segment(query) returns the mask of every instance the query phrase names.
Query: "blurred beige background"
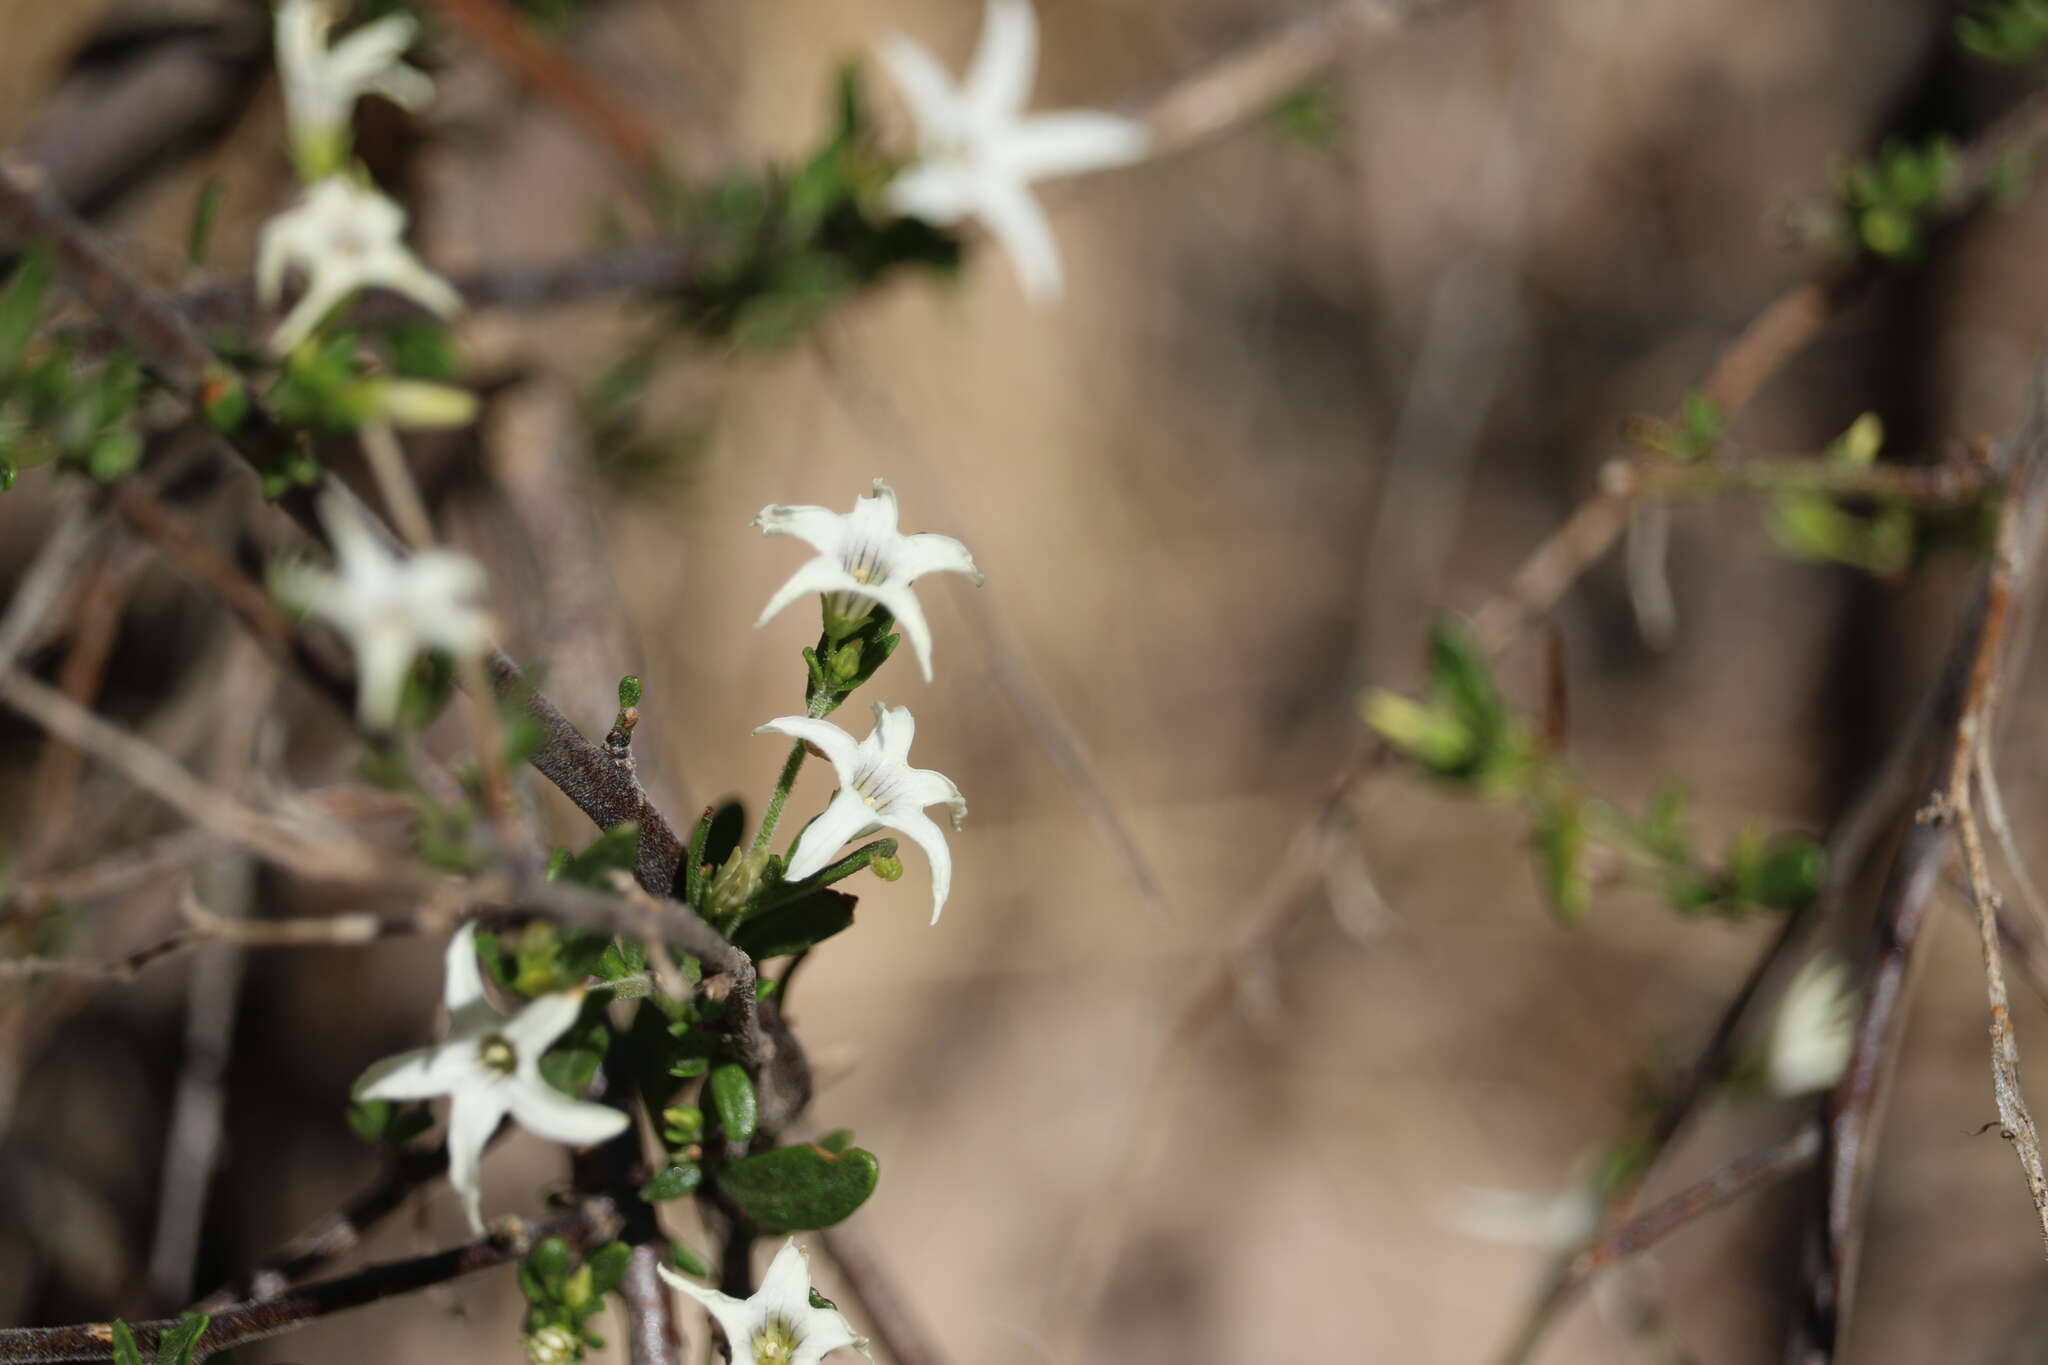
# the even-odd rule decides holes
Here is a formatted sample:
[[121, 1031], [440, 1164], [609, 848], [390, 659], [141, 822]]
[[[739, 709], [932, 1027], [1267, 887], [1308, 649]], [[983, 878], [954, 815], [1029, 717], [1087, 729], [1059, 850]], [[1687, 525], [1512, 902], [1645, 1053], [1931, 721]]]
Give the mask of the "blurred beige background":
[[[827, 1078], [813, 1113], [879, 1153], [886, 1178], [859, 1221], [959, 1362], [1055, 1360], [1077, 1307], [1059, 1288], [1089, 1227], [1116, 1233], [1080, 1358], [1097, 1362], [1478, 1361], [1501, 1345], [1546, 1264], [1543, 1249], [1481, 1235], [1472, 1190], [1557, 1194], [1625, 1120], [1632, 1078], [1693, 1048], [1769, 929], [1680, 922], [1652, 901], [1615, 892], [1576, 930], [1549, 920], [1512, 820], [1396, 775], [1372, 783], [1318, 880], [1320, 903], [1261, 962], [1176, 1093], [1171, 1132], [1121, 1179], [1168, 1026], [1187, 989], [1229, 943], [1355, 738], [1361, 684], [1410, 685], [1430, 614], [1477, 604], [1588, 489], [1623, 414], [1667, 409], [1750, 313], [1803, 270], [1781, 216], [1887, 131], [1980, 124], [2023, 88], [1953, 54], [1947, 5], [1737, 0], [1478, 0], [1342, 61], [1332, 87], [1341, 128], [1325, 153], [1253, 126], [1158, 163], [1051, 190], [1070, 295], [1033, 312], [996, 253], [978, 250], [957, 290], [898, 284], [832, 318], [816, 343], [771, 356], [679, 356], [657, 385], [666, 418], [706, 434], [696, 457], [653, 486], [589, 486], [631, 646], [619, 656], [549, 659], [556, 700], [601, 731], [618, 672], [646, 679], [641, 761], [682, 803], [766, 791], [781, 751], [748, 731], [801, 703], [798, 612], [754, 632], [753, 615], [802, 552], [747, 525], [765, 502], [847, 504], [878, 473], [898, 488], [907, 525], [966, 539], [989, 583], [931, 582], [938, 682], [891, 668], [876, 694], [918, 711], [918, 759], [957, 778], [971, 805], [945, 921], [924, 924], [925, 870], [863, 888], [860, 926], [806, 967], [794, 1014]], [[1557, 616], [1573, 689], [1573, 753], [1603, 790], [1634, 802], [1681, 777], [1711, 845], [1747, 819], [1824, 829], [1945, 645], [1957, 566], [1890, 587], [1773, 557], [1754, 506], [1683, 507], [1673, 521], [1677, 636], [1660, 652], [1635, 632], [1618, 563], [1596, 569]], [[2048, 1360], [2042, 1268], [2017, 1171], [1994, 1131], [1975, 949], [1942, 915], [1880, 1161], [1853, 1361]], [[31, 1057], [1, 1154], [0, 1321], [150, 1310], [142, 1276], [185, 966], [104, 996]], [[432, 1016], [438, 947], [400, 940], [371, 950], [252, 961], [230, 1075], [230, 1137], [201, 1270], [224, 1274], [349, 1193], [374, 1166], [339, 1121], [348, 1082], [367, 1060], [418, 1041]], [[1905, 451], [2008, 427], [2048, 333], [2039, 194], [1949, 243], [1936, 264], [1861, 305], [1766, 393], [1740, 430], [1766, 448], [1811, 449], [1872, 408]], [[816, 134], [833, 65], [896, 27], [963, 61], [981, 12], [972, 0], [607, 0], [572, 42], [579, 60], [661, 123], [674, 161], [697, 172], [792, 154]], [[581, 134], [452, 34], [430, 47], [443, 95], [404, 162], [425, 254], [445, 269], [576, 252], [629, 181]], [[1796, 1227], [1812, 1187], [1797, 1180], [1692, 1228], [1571, 1315], [1546, 1360], [1774, 1360], [1797, 1279]], [[1163, 87], [1302, 4], [1045, 0], [1040, 105], [1115, 105]], [[218, 174], [229, 191], [216, 274], [230, 279], [285, 187], [274, 89], [264, 88], [218, 141], [119, 198], [102, 220], [171, 279], [196, 186]], [[503, 1274], [329, 1322], [248, 1353], [265, 1361], [512, 1359], [516, 1291]], [[0, 134], [47, 138], [46, 99], [97, 27], [219, 5], [0, 1]], [[167, 574], [133, 597], [113, 707], [146, 719], [226, 627]], [[588, 381], [634, 332], [606, 305], [463, 325], [477, 370]], [[531, 609], [544, 585], [474, 450], [447, 472], [443, 523], [489, 558], [516, 647], [549, 658]], [[1017, 695], [1056, 706], [1161, 882], [1143, 897], [1061, 776]], [[1666, 1185], [1793, 1123], [1793, 1106], [1724, 1105], [1669, 1163]], [[2015, 700], [2004, 772], [2024, 841], [2041, 823], [2038, 707]], [[487, 1165], [489, 1204], [512, 1208], [562, 1170], [556, 1153], [516, 1136]], [[377, 1241], [392, 1256], [454, 1239], [460, 1215], [442, 1189]], [[35, 475], [0, 502], [0, 561], [32, 550], [45, 493]], [[346, 756], [314, 737], [294, 745], [295, 775], [311, 782]], [[1628, 1325], [1651, 1296], [1667, 1301], [1669, 1340], [1644, 1344]], [[9, 793], [19, 800], [36, 745], [8, 722]], [[2024, 1002], [2021, 1044], [2048, 1057], [2039, 1006]], [[1507, 676], [1532, 705], [1533, 650]], [[825, 799], [813, 771], [795, 808]]]

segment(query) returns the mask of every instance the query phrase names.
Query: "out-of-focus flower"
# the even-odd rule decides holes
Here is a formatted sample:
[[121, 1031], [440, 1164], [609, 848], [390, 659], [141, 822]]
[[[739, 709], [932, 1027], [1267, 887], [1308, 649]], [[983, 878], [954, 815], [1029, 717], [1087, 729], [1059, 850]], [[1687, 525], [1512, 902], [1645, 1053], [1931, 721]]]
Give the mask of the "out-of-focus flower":
[[813, 745], [832, 763], [841, 786], [828, 805], [799, 835], [784, 877], [798, 882], [826, 868], [843, 845], [888, 827], [902, 833], [923, 848], [930, 860], [933, 892], [933, 923], [937, 922], [950, 889], [951, 858], [942, 829], [922, 812], [928, 806], [943, 802], [950, 806], [956, 831], [966, 816], [966, 804], [955, 783], [936, 771], [911, 767], [906, 762], [916, 726], [907, 707], [888, 708], [876, 701], [874, 730], [860, 742], [832, 722], [803, 716], [782, 717], [760, 726], [755, 733], [777, 732]]
[[892, 35], [880, 44], [879, 55], [907, 101], [919, 129], [919, 158], [888, 185], [889, 204], [897, 212], [942, 226], [977, 217], [1003, 245], [1031, 298], [1055, 298], [1063, 287], [1060, 260], [1050, 226], [1028, 187], [1033, 181], [1127, 164], [1144, 157], [1148, 132], [1136, 121], [1094, 111], [1067, 111], [1025, 116], [1037, 61], [1037, 19], [1029, 0], [989, 0], [980, 41], [966, 80], [957, 84], [928, 49], [903, 35]]
[[333, 307], [360, 288], [381, 287], [404, 295], [440, 316], [449, 317], [462, 307], [461, 295], [445, 280], [426, 268], [402, 241], [407, 214], [400, 205], [372, 187], [340, 173], [315, 182], [297, 205], [270, 220], [261, 231], [257, 263], [258, 299], [267, 307], [277, 303], [288, 267], [305, 272], [306, 291], [270, 339], [271, 351], [282, 356], [305, 339]]
[[1770, 1090], [1782, 1096], [1795, 1096], [1832, 1088], [1841, 1078], [1853, 1050], [1855, 1024], [1859, 1009], [1859, 993], [1851, 986], [1848, 971], [1841, 963], [1821, 956], [1806, 963], [1792, 980], [1771, 1024], [1765, 1059], [1765, 1080]]
[[582, 1345], [575, 1333], [558, 1324], [550, 1324], [526, 1335], [524, 1342], [525, 1351], [532, 1365], [569, 1365], [582, 1358]]
[[452, 938], [446, 954], [444, 999], [450, 1015], [449, 1037], [442, 1044], [394, 1056], [372, 1066], [357, 1083], [356, 1094], [364, 1099], [421, 1100], [445, 1095], [450, 1098], [447, 1143], [450, 1182], [457, 1189], [472, 1228], [482, 1235], [480, 1157], [498, 1124], [508, 1113], [524, 1127], [549, 1140], [577, 1147], [613, 1138], [629, 1124], [628, 1116], [620, 1110], [571, 1098], [547, 1083], [538, 1069], [542, 1054], [573, 1024], [582, 1007], [583, 991], [555, 992], [535, 998], [512, 1016], [503, 1016], [486, 998], [477, 960], [473, 924], [465, 924]]
[[806, 1257], [794, 1239], [788, 1240], [771, 1263], [756, 1294], [744, 1300], [701, 1287], [666, 1266], [657, 1267], [665, 1280], [701, 1304], [722, 1328], [730, 1348], [730, 1365], [816, 1365], [835, 1350], [850, 1346], [866, 1354], [866, 1344], [836, 1309], [813, 1306]]
[[910, 584], [931, 571], [963, 573], [979, 586], [983, 578], [962, 541], [936, 533], [899, 533], [897, 499], [884, 480], [876, 478], [871, 494], [857, 498], [851, 513], [839, 514], [818, 506], [770, 505], [754, 520], [766, 533], [795, 536], [820, 552], [799, 568], [770, 599], [755, 625], [764, 625], [792, 602], [811, 593], [823, 594], [826, 631], [836, 637], [852, 633], [877, 603], [889, 612], [908, 638], [927, 683], [932, 679], [930, 628]]
[[335, 555], [334, 572], [303, 563], [280, 566], [275, 581], [284, 601], [334, 625], [349, 641], [356, 657], [359, 719], [368, 729], [388, 729], [395, 723], [407, 675], [421, 649], [438, 647], [463, 657], [487, 647], [492, 623], [480, 601], [485, 581], [484, 571], [472, 558], [453, 551], [431, 550], [404, 557], [386, 546], [348, 501], [330, 493], [321, 502], [320, 515]]
[[335, 17], [327, 0], [284, 0], [277, 8], [274, 31], [277, 63], [282, 83], [295, 160], [303, 177], [312, 182], [341, 169], [346, 160], [353, 104], [365, 94], [378, 94], [410, 111], [423, 107], [434, 93], [431, 78], [400, 60], [417, 33], [417, 22], [407, 15], [393, 15], [362, 26], [330, 46], [327, 38]]

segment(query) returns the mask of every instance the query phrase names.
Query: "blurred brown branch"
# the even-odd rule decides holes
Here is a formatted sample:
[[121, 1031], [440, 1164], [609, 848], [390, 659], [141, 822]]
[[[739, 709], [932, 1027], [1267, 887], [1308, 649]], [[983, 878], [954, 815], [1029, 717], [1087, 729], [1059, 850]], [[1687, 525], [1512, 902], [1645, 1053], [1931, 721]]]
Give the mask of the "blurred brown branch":
[[[348, 1276], [317, 1283], [274, 1297], [228, 1306], [215, 1313], [198, 1345], [201, 1356], [283, 1333], [336, 1313], [427, 1288], [523, 1259], [538, 1242], [557, 1236], [579, 1247], [599, 1244], [615, 1236], [620, 1215], [609, 1199], [585, 1199], [571, 1209], [534, 1223], [505, 1218], [494, 1234], [479, 1241], [411, 1259], [374, 1265]], [[0, 1365], [43, 1365], [58, 1362], [111, 1360], [111, 1324], [92, 1323], [68, 1327], [0, 1329]], [[162, 1334], [178, 1325], [176, 1319], [130, 1324], [145, 1355], [154, 1353]]]

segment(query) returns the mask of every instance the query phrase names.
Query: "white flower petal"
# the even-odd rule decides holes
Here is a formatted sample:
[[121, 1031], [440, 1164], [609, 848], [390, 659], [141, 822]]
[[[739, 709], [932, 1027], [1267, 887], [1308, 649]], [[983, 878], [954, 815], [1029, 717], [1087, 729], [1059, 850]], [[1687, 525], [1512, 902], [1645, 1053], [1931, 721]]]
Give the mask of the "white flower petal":
[[472, 1231], [481, 1237], [486, 1229], [481, 1214], [480, 1162], [482, 1154], [505, 1113], [504, 1086], [494, 1077], [486, 1083], [456, 1092], [451, 1105], [446, 1140], [449, 1161], [448, 1178], [459, 1195]]
[[763, 508], [753, 522], [766, 533], [793, 536], [809, 544], [823, 556], [838, 556], [843, 539], [844, 516], [823, 507], [807, 505], [770, 505]]
[[821, 555], [805, 562], [773, 595], [755, 623], [760, 628], [793, 602], [807, 595], [845, 591], [866, 594], [868, 588], [848, 573], [839, 560]]
[[1028, 297], [1035, 302], [1053, 301], [1063, 292], [1063, 278], [1056, 242], [1040, 207], [1021, 180], [984, 184], [977, 206], [978, 216], [1000, 243], [1016, 271]]
[[564, 1033], [574, 1024], [583, 1007], [584, 993], [580, 989], [554, 992], [535, 998], [507, 1020], [498, 1031], [512, 1046], [523, 1066], [531, 1059], [535, 1061]]
[[896, 812], [920, 811], [932, 805], [943, 803], [949, 805], [953, 827], [959, 829], [968, 811], [964, 799], [953, 781], [935, 770], [906, 767], [896, 778], [892, 798], [883, 818], [893, 818]]
[[929, 861], [933, 899], [932, 924], [937, 923], [950, 891], [952, 867], [949, 848], [940, 826], [921, 813], [905, 813], [891, 816], [888, 825], [909, 838], [923, 849]]
[[932, 572], [953, 572], [963, 574], [979, 585], [984, 579], [965, 544], [952, 537], [934, 533], [915, 533], [902, 538], [895, 551], [893, 576], [907, 582]]
[[631, 1123], [627, 1113], [606, 1105], [574, 1099], [555, 1089], [536, 1073], [516, 1077], [506, 1090], [511, 1116], [522, 1126], [548, 1140], [572, 1147], [588, 1146], [616, 1136]]
[[919, 664], [923, 678], [928, 683], [932, 681], [931, 653], [932, 643], [929, 625], [915, 593], [907, 583], [884, 582], [866, 587], [863, 591], [891, 613], [902, 633], [906, 637]]
[[474, 1039], [454, 1038], [442, 1044], [410, 1051], [380, 1060], [369, 1067], [357, 1081], [353, 1091], [357, 1098], [400, 1101], [423, 1100], [456, 1092], [477, 1077]]
[[1037, 63], [1037, 18], [1029, 0], [989, 0], [976, 52], [963, 86], [971, 114], [987, 127], [1014, 119], [1027, 106]]
[[1150, 138], [1144, 125], [1130, 119], [1092, 111], [1062, 111], [1031, 117], [1006, 134], [1000, 144], [1002, 164], [1015, 175], [1027, 180], [1077, 174], [1131, 163], [1144, 158]]
[[804, 1253], [793, 1237], [788, 1239], [772, 1260], [750, 1302], [764, 1316], [780, 1316], [794, 1324], [801, 1324], [811, 1314], [809, 1270]]
[[799, 835], [784, 876], [790, 882], [801, 881], [821, 871], [832, 863], [841, 847], [877, 828], [876, 813], [853, 789], [843, 789], [836, 794], [823, 812], [809, 823]]
[[461, 1013], [485, 1000], [485, 989], [475, 944], [476, 924], [472, 921], [462, 924], [451, 938], [444, 955], [444, 1004], [451, 1014]]
[[927, 137], [944, 136], [948, 130], [958, 130], [964, 125], [963, 106], [949, 74], [928, 49], [906, 36], [891, 33], [876, 45], [877, 56], [903, 96], [922, 134]]
[[738, 1299], [718, 1291], [702, 1287], [664, 1266], [657, 1266], [658, 1271], [668, 1283], [690, 1296], [711, 1315], [725, 1333], [733, 1352], [731, 1365], [755, 1365], [751, 1344], [753, 1330], [759, 1318], [750, 1301]]
[[842, 786], [853, 783], [861, 762], [860, 745], [849, 733], [829, 721], [805, 716], [791, 716], [774, 719], [756, 728], [755, 733], [774, 732], [809, 743], [820, 751], [832, 765]]
[[270, 339], [269, 346], [273, 355], [281, 357], [286, 355], [312, 334], [327, 314], [353, 291], [354, 284], [332, 273], [323, 276], [317, 275], [310, 280], [303, 295], [288, 313]]
[[899, 766], [904, 764], [915, 735], [915, 718], [907, 707], [901, 706], [890, 708], [880, 701], [872, 702], [875, 724], [870, 739], [878, 756], [888, 763]]
[[910, 167], [891, 180], [887, 188], [887, 202], [892, 212], [904, 217], [916, 218], [940, 227], [956, 224], [975, 212], [978, 201], [978, 181], [955, 165], [941, 162]]
[[396, 725], [406, 683], [417, 652], [414, 639], [399, 623], [386, 621], [363, 624], [349, 632], [357, 670], [358, 719], [366, 728], [377, 731], [387, 730]]

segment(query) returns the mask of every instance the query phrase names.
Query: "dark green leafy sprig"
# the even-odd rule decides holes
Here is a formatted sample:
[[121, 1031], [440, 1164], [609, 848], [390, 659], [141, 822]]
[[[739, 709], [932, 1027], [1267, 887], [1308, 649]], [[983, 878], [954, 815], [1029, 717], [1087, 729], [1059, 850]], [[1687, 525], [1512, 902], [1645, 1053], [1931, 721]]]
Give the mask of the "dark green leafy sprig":
[[79, 470], [104, 483], [118, 479], [135, 469], [143, 450], [138, 413], [144, 399], [141, 368], [130, 351], [116, 350], [97, 362], [88, 361], [61, 338], [36, 338], [52, 277], [50, 261], [40, 248], [24, 254], [0, 291], [0, 490], [11, 488], [21, 470], [51, 463]]
[[1536, 740], [1532, 729], [1507, 710], [1482, 653], [1457, 626], [1441, 623], [1432, 635], [1428, 689], [1422, 702], [1379, 690], [1364, 698], [1366, 721], [1387, 741], [1430, 773], [1488, 798], [1518, 804], [1528, 817], [1531, 845], [1544, 893], [1561, 919], [1576, 921], [1590, 911], [1597, 854], [1624, 875], [1658, 893], [1680, 914], [1738, 917], [1755, 909], [1801, 910], [1817, 893], [1823, 868], [1822, 848], [1806, 836], [1743, 829], [1717, 865], [1698, 854], [1679, 791], [1666, 791], [1642, 818], [1591, 795], [1568, 764]]
[[198, 1352], [199, 1342], [211, 1320], [208, 1314], [188, 1313], [180, 1317], [177, 1325], [164, 1333], [154, 1357], [144, 1358], [132, 1331], [124, 1321], [117, 1319], [111, 1326], [111, 1352], [115, 1365], [169, 1365], [191, 1365], [206, 1358]]
[[1957, 39], [1966, 50], [1982, 59], [2005, 64], [2024, 64], [2037, 59], [2048, 47], [2048, 0], [1986, 0], [1956, 20]]
[[952, 272], [962, 256], [958, 239], [920, 220], [898, 217], [884, 207], [882, 191], [899, 166], [879, 149], [856, 67], [848, 64], [838, 74], [833, 131], [823, 145], [792, 170], [733, 176], [700, 191], [667, 185], [662, 196], [669, 228], [703, 245], [705, 266], [678, 297], [683, 325], [696, 334], [753, 349], [770, 349], [790, 342], [846, 297], [903, 267]]
[[1957, 145], [1948, 137], [1936, 136], [1919, 145], [1890, 141], [1874, 158], [1847, 168], [1838, 175], [1839, 192], [1861, 248], [1881, 258], [1894, 261], [1916, 260], [1924, 250], [1930, 229], [1947, 207], [1959, 175], [1960, 165]]
[[605, 1339], [591, 1328], [590, 1320], [603, 1310], [605, 1296], [616, 1292], [623, 1283], [631, 1253], [629, 1245], [614, 1240], [596, 1248], [580, 1259], [569, 1242], [557, 1236], [539, 1242], [518, 1269], [518, 1284], [529, 1305], [523, 1326], [529, 1358], [545, 1365], [563, 1365], [582, 1359], [587, 1348], [604, 1349]]

